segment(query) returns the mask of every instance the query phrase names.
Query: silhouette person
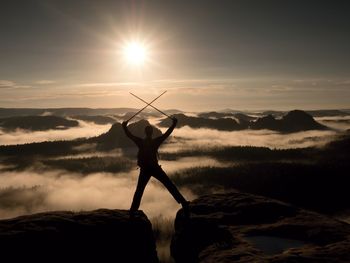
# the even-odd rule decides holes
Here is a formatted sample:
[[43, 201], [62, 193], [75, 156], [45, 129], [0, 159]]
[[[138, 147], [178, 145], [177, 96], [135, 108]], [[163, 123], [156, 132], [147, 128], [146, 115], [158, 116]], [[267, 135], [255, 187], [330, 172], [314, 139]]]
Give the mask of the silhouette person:
[[188, 216], [189, 212], [189, 203], [182, 195], [158, 163], [158, 149], [163, 142], [167, 139], [174, 129], [177, 123], [177, 118], [172, 118], [173, 123], [164, 134], [156, 138], [152, 138], [153, 130], [153, 126], [145, 126], [145, 133], [146, 137], [143, 139], [135, 136], [129, 131], [127, 127], [128, 121], [124, 121], [122, 124], [125, 134], [136, 144], [138, 148], [137, 163], [140, 168], [140, 172], [136, 189], [131, 206], [130, 211], [131, 216], [135, 214], [138, 209], [140, 205], [142, 196], [145, 188], [151, 176], [152, 176], [159, 180], [168, 190], [177, 202], [181, 204], [183, 208], [185, 215]]

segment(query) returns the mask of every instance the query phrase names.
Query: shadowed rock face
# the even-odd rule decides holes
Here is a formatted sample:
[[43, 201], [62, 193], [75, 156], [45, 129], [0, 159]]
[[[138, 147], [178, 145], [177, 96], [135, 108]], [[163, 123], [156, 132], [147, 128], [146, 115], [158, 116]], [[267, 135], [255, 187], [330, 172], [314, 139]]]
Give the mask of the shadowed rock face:
[[139, 211], [133, 220], [129, 218], [128, 211], [100, 209], [94, 211], [74, 213], [65, 211], [41, 213], [32, 215], [28, 215], [6, 220], [0, 220], [0, 237], [1, 259], [8, 259], [8, 262], [147, 262], [154, 263], [158, 262], [154, 238], [151, 224], [143, 212]]
[[258, 119], [254, 122], [251, 124], [252, 129], [257, 129], [257, 130], [261, 129], [278, 130], [279, 130], [279, 121], [275, 119], [272, 115], [268, 115]]
[[[314, 120], [312, 116], [305, 112], [300, 110], [292, 110], [280, 119], [275, 119], [272, 114], [256, 119], [243, 114], [217, 113], [215, 112], [203, 113], [199, 115], [201, 117], [192, 117], [181, 114], [176, 114], [175, 116], [178, 120], [178, 128], [185, 126], [188, 126], [194, 128], [206, 128], [227, 131], [234, 131], [248, 129], [258, 130], [265, 129], [286, 133], [313, 130], [325, 130], [329, 128], [323, 125], [322, 125]], [[171, 125], [171, 120], [165, 119], [158, 124], [162, 127]]]
[[[108, 132], [101, 135], [92, 139], [91, 138], [91, 142], [98, 142], [98, 150], [109, 150], [113, 149], [117, 147], [126, 147], [135, 146], [134, 144], [125, 134], [121, 124], [119, 123], [114, 123]], [[128, 127], [132, 134], [138, 137], [143, 138], [145, 137], [144, 128], [151, 124], [145, 120], [141, 120], [135, 123], [131, 123]], [[154, 129], [153, 134], [153, 138], [157, 137], [162, 135], [162, 132], [157, 128], [153, 126]]]
[[251, 123], [251, 129], [268, 129], [283, 132], [295, 132], [311, 130], [324, 130], [328, 129], [326, 126], [322, 125], [314, 120], [312, 116], [305, 112], [300, 110], [294, 110], [289, 112], [284, 116], [280, 119], [276, 119], [271, 115], [260, 118], [256, 121]]
[[305, 112], [300, 110], [294, 110], [292, 111], [291, 111], [282, 118], [282, 131], [291, 132], [303, 130], [323, 130], [327, 129], [327, 127], [315, 121], [312, 116]]
[[[235, 120], [230, 118], [208, 119], [209, 118], [195, 117], [187, 116], [183, 114], [178, 114], [174, 115], [178, 120], [177, 128], [180, 128], [184, 126], [188, 126], [194, 128], [204, 128], [215, 129], [225, 131], [241, 130], [247, 128], [246, 124], [242, 125]], [[159, 123], [159, 126], [164, 127], [171, 126], [171, 122], [168, 118], [163, 120]]]
[[175, 222], [175, 233], [171, 246], [171, 252], [177, 263], [188, 263], [199, 262], [203, 263], [248, 262], [341, 262], [350, 262], [350, 225], [316, 213], [305, 210], [274, 200], [259, 196], [237, 192], [203, 196], [191, 202], [191, 219], [184, 219], [182, 209], [178, 212]]

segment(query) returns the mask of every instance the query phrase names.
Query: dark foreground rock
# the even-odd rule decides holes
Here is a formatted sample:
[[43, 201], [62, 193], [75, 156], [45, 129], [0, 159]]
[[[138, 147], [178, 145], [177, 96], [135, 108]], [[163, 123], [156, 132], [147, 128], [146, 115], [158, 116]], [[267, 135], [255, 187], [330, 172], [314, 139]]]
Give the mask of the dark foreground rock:
[[143, 212], [140, 211], [133, 219], [130, 219], [127, 211], [102, 209], [93, 211], [75, 213], [66, 211], [58, 212], [50, 212], [24, 216], [0, 221], [0, 239], [1, 259], [7, 259], [7, 262], [122, 262], [158, 262], [154, 237], [151, 224]]
[[218, 194], [203, 196], [191, 203], [191, 219], [184, 219], [182, 209], [178, 212], [175, 222], [175, 234], [172, 241], [171, 252], [177, 263], [186, 263], [199, 262], [203, 263], [248, 262], [294, 262], [328, 262], [350, 262], [350, 225], [322, 215], [295, 207], [278, 201], [245, 193], [234, 192], [227, 194]]

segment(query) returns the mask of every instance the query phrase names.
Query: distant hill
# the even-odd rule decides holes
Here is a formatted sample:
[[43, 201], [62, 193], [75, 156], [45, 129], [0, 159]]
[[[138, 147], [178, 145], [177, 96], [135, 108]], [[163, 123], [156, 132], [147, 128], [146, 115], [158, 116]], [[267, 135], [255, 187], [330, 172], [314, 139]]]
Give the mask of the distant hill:
[[224, 118], [229, 117], [234, 118], [240, 121], [250, 121], [256, 119], [256, 118], [243, 113], [234, 113], [216, 112], [206, 112], [202, 113], [199, 113], [198, 116], [204, 118]]
[[220, 112], [210, 111], [212, 112], [208, 112], [200, 113], [199, 112], [198, 117], [205, 118], [218, 118], [233, 117], [233, 114], [229, 112]]
[[274, 117], [280, 117], [286, 114], [286, 112], [285, 111], [281, 111], [267, 110], [269, 111], [264, 111], [260, 114], [263, 116], [267, 116], [270, 115]]
[[75, 120], [69, 120], [62, 117], [54, 116], [19, 116], [17, 117], [12, 117], [4, 118], [0, 119], [0, 126], [3, 130], [10, 131], [17, 129], [22, 129], [34, 131], [40, 131], [52, 129], [65, 129], [78, 126], [79, 122]]
[[249, 114], [249, 112], [247, 111], [242, 111], [229, 108], [225, 108], [227, 109], [218, 110], [217, 112], [222, 113], [238, 113]]
[[[178, 127], [188, 126], [194, 128], [206, 128], [227, 131], [233, 131], [246, 129], [250, 128], [255, 130], [266, 129], [283, 132], [295, 132], [311, 130], [325, 130], [329, 128], [315, 121], [312, 116], [301, 110], [295, 110], [289, 112], [280, 119], [277, 119], [273, 116], [271, 114], [257, 119], [241, 113], [233, 114], [212, 112], [200, 114], [200, 117], [192, 117], [181, 114], [174, 115], [178, 120]], [[169, 126], [171, 122], [169, 119], [164, 119], [158, 124], [162, 127]], [[231, 116], [230, 118], [226, 118], [226, 116]]]
[[251, 128], [254, 129], [258, 130], [261, 129], [278, 130], [279, 124], [279, 123], [270, 113], [269, 115], [259, 118], [256, 121], [251, 124]]
[[312, 116], [305, 112], [300, 110], [294, 110], [289, 112], [280, 119], [276, 119], [271, 115], [260, 118], [256, 121], [251, 123], [251, 129], [266, 129], [278, 131], [283, 132], [295, 132], [311, 130], [325, 130], [329, 128], [315, 121]]
[[[64, 117], [71, 116], [89, 116], [104, 115], [102, 116], [111, 115], [123, 115], [128, 112], [136, 112], [140, 109], [121, 107], [123, 108], [0, 108], [0, 118], [4, 117], [27, 116], [52, 115]], [[148, 108], [143, 111], [144, 114], [156, 114], [158, 117], [158, 112], [150, 108]], [[175, 113], [179, 113], [182, 111], [174, 109], [169, 110], [165, 110], [163, 111], [170, 115]]]
[[88, 122], [93, 122], [93, 123], [102, 125], [105, 124], [112, 124], [116, 122], [116, 119], [113, 118], [108, 116], [94, 115], [75, 115], [71, 116], [71, 118], [79, 120], [82, 120]]
[[[324, 110], [320, 109], [322, 110], [306, 110], [305, 112], [314, 117], [319, 117], [342, 116], [346, 116], [350, 115], [346, 110], [338, 110], [334, 109], [328, 110]], [[275, 117], [281, 117], [285, 115], [287, 113], [284, 111], [278, 111], [270, 110], [268, 111], [264, 111], [263, 110], [262, 115], [271, 115]]]
[[[247, 128], [239, 123], [234, 119], [230, 118], [224, 118], [214, 119], [199, 117], [195, 117], [187, 116], [183, 114], [175, 114], [174, 117], [178, 118], [178, 123], [177, 127], [179, 128], [184, 126], [188, 126], [194, 128], [206, 128], [220, 130], [224, 131], [241, 130]], [[167, 119], [162, 120], [159, 124], [159, 126], [163, 127], [167, 127], [171, 125], [171, 120]]]
[[344, 111], [338, 110], [308, 110], [306, 112], [314, 117], [320, 117], [343, 116], [349, 116], [350, 114]]
[[[30, 143], [18, 145], [0, 145], [0, 156], [27, 156], [22, 160], [25, 162], [30, 162], [30, 155], [39, 155], [52, 156], [66, 154], [74, 154], [79, 153], [78, 146], [89, 144], [96, 145], [96, 150], [107, 151], [117, 148], [122, 148], [134, 146], [134, 143], [126, 136], [120, 123], [114, 123], [107, 132], [95, 137], [87, 138], [82, 138], [66, 141], [49, 141], [34, 143]], [[142, 138], [144, 137], [144, 128], [150, 123], [145, 120], [138, 121], [138, 122], [132, 123], [128, 126], [130, 131], [135, 135]], [[162, 135], [162, 133], [158, 128], [154, 127], [154, 131], [153, 138]]]
[[[162, 116], [164, 116], [163, 115], [157, 112], [150, 112], [144, 111], [135, 116], [133, 120], [140, 120], [150, 118], [154, 118], [154, 117], [158, 118]], [[137, 111], [129, 111], [131, 112], [126, 112], [125, 114], [117, 116], [120, 118], [124, 120], [127, 120], [133, 116], [134, 116]]]
[[[134, 144], [125, 134], [121, 124], [120, 123], [116, 123], [112, 125], [109, 131], [99, 136], [89, 139], [89, 142], [93, 142], [98, 144], [98, 149], [102, 150], [106, 150], [113, 149], [117, 147], [123, 147], [134, 146]], [[133, 123], [131, 123], [128, 127], [131, 133], [138, 137], [145, 138], [144, 130], [146, 126], [150, 125], [149, 121], [143, 120]], [[163, 134], [158, 128], [154, 127], [153, 137], [157, 137]]]
[[81, 115], [104, 115], [123, 114], [128, 111], [137, 110], [132, 108], [114, 108], [106, 109], [102, 108], [98, 109], [88, 108], [44, 108], [40, 109], [26, 108], [0, 108], [0, 117], [26, 116], [37, 115], [52, 115], [61, 116], [66, 117], [64, 116]]

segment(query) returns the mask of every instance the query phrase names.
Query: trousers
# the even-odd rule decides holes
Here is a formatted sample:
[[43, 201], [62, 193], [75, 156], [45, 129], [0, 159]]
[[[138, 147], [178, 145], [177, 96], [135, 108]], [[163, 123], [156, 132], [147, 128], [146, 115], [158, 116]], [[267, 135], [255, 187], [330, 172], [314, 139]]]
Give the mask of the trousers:
[[139, 208], [144, 190], [147, 184], [151, 177], [152, 176], [154, 177], [162, 183], [167, 189], [173, 197], [177, 202], [182, 204], [186, 203], [186, 200], [182, 195], [163, 170], [158, 164], [157, 166], [149, 168], [143, 168], [141, 167], [137, 185], [134, 195], [130, 210], [135, 211]]

